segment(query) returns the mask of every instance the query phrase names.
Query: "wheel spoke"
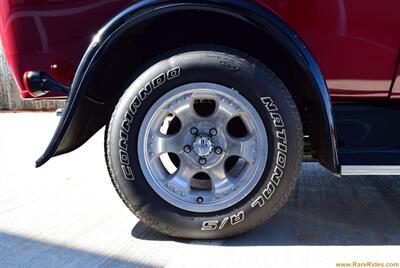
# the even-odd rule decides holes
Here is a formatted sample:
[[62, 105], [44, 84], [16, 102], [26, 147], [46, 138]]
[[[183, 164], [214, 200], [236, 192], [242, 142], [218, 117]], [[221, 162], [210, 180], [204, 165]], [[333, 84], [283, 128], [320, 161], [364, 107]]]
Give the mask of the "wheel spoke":
[[214, 112], [211, 116], [211, 120], [214, 122], [218, 122], [218, 126], [219, 124], [223, 129], [229, 121], [240, 113], [240, 108], [235, 106], [229, 99], [225, 98], [219, 98], [216, 102], [216, 107]]
[[257, 147], [257, 139], [253, 136], [249, 135], [248, 137], [242, 138], [238, 138], [228, 137], [227, 140], [227, 156], [237, 156], [242, 158], [246, 160], [247, 163], [251, 164], [255, 162], [258, 148]]
[[149, 155], [151, 158], [158, 157], [162, 154], [165, 153], [172, 153], [179, 154], [183, 152], [183, 149], [181, 145], [182, 142], [180, 138], [180, 135], [176, 134], [172, 135], [165, 135], [158, 132], [158, 133], [154, 134], [150, 134], [149, 141]]
[[207, 174], [209, 175], [213, 185], [213, 189], [214, 188], [219, 184], [225, 180], [228, 179], [228, 175], [226, 173], [224, 165], [224, 161], [221, 161], [220, 163], [213, 167], [209, 170], [207, 170]]
[[171, 104], [167, 105], [168, 110], [176, 116], [177, 116], [181, 123], [183, 128], [194, 123], [195, 122], [200, 119], [195, 110], [193, 104], [194, 98], [193, 94], [188, 94], [190, 95], [183, 96], [178, 100], [174, 102]]
[[180, 192], [186, 193], [190, 192], [190, 181], [192, 177], [196, 174], [196, 170], [190, 166], [189, 165], [181, 164], [177, 171], [168, 178], [168, 182], [170, 187], [175, 187], [175, 189], [179, 189]]

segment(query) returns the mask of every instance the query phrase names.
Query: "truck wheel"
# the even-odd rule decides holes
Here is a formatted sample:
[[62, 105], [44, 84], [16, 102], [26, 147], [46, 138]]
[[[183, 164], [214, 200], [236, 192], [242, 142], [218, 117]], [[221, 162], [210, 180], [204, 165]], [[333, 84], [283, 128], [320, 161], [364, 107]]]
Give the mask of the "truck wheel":
[[158, 231], [175, 237], [209, 239], [222, 238], [242, 233], [258, 225], [275, 214], [284, 203], [293, 189], [301, 167], [303, 152], [303, 136], [301, 120], [294, 101], [285, 86], [273, 72], [256, 60], [237, 51], [219, 47], [182, 48], [163, 57], [137, 78], [124, 93], [116, 107], [106, 131], [106, 160], [112, 181], [122, 200], [141, 221]]

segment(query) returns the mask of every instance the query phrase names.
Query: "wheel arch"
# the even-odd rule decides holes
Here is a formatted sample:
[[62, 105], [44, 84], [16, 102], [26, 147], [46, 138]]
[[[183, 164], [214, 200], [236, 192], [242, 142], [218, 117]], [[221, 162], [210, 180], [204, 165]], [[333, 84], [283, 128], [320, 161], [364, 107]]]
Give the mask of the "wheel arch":
[[[54, 135], [44, 154], [37, 160], [36, 165], [41, 166], [53, 156], [69, 152], [79, 147], [106, 123], [115, 103], [127, 86], [126, 81], [132, 81], [136, 76], [131, 73], [138, 73], [146, 67], [145, 63], [152, 59], [164, 49], [171, 49], [175, 45], [188, 45], [205, 42], [228, 46], [247, 53], [268, 65], [286, 85], [293, 96], [300, 111], [307, 135], [311, 137], [309, 152], [333, 173], [339, 173], [335, 128], [331, 103], [325, 81], [316, 61], [302, 40], [277, 16], [262, 6], [245, 0], [211, 1], [170, 1], [166, 2], [146, 0], [130, 6], [111, 20], [97, 33], [82, 59], [74, 78], [66, 106]], [[245, 33], [245, 38], [249, 38], [248, 42], [232, 37], [236, 33]], [[228, 33], [223, 35], [217, 34], [222, 29], [227, 29], [228, 25], [232, 33], [227, 37]], [[190, 32], [201, 33], [199, 38], [191, 36]], [[179, 29], [175, 31], [174, 25]], [[280, 60], [284, 59], [284, 65]]]

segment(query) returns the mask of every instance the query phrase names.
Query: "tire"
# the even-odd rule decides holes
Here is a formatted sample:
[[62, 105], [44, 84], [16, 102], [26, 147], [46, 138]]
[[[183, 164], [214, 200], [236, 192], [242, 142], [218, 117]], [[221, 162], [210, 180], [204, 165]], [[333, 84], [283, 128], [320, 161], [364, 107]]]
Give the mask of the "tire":
[[[295, 104], [288, 90], [275, 74], [260, 62], [240, 52], [226, 48], [199, 46], [179, 49], [161, 57], [132, 83], [120, 99], [106, 129], [106, 161], [113, 184], [125, 204], [143, 223], [164, 234], [182, 238], [211, 239], [228, 237], [248, 231], [273, 216], [287, 200], [295, 185], [301, 166], [303, 154], [303, 134], [301, 120]], [[175, 170], [170, 172], [161, 158], [162, 153], [168, 158]], [[216, 125], [216, 132], [211, 131], [212, 125]]]

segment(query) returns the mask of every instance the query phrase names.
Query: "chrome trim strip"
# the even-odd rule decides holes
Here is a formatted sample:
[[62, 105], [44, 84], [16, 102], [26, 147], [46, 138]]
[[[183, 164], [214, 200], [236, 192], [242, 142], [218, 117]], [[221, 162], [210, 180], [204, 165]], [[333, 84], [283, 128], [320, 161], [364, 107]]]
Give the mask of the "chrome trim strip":
[[350, 165], [348, 166], [341, 166], [341, 175], [400, 175], [400, 166], [376, 166], [358, 165]]

